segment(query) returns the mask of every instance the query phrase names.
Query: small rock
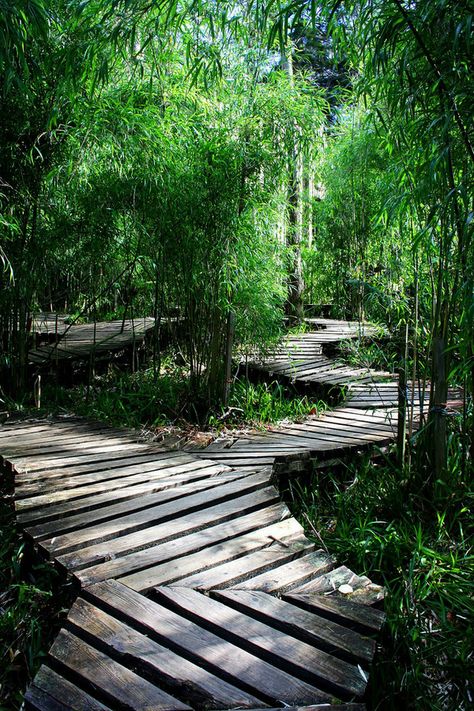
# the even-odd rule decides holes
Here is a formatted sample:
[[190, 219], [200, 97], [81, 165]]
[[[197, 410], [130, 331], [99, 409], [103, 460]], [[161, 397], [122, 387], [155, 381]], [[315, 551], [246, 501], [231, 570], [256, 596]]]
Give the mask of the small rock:
[[353, 588], [351, 585], [347, 584], [342, 584], [338, 589], [339, 592], [345, 595], [353, 593]]

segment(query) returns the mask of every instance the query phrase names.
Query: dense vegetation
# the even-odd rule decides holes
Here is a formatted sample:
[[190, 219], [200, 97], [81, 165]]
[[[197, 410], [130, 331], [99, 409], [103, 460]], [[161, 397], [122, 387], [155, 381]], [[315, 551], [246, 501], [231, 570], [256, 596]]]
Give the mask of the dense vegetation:
[[[53, 385], [46, 393], [45, 408], [76, 405], [124, 424], [218, 423], [224, 405], [236, 408], [242, 421], [302, 416], [316, 407], [311, 399], [287, 403], [278, 386], [253, 386], [242, 375], [230, 392], [225, 353], [268, 350], [282, 336], [286, 316], [298, 326], [306, 304], [330, 304], [331, 316], [378, 321], [391, 335], [390, 347], [372, 346], [348, 355], [399, 373], [403, 379], [431, 380], [429, 413], [418, 434], [384, 464], [361, 466], [358, 475], [331, 474], [321, 490], [315, 482], [293, 495], [330, 547], [373, 576], [379, 573], [391, 594], [387, 597], [393, 660], [382, 657], [371, 700], [372, 708], [466, 709], [473, 697], [467, 679], [473, 623], [467, 570], [473, 570], [469, 536], [469, 496], [474, 452], [472, 398], [474, 389], [474, 109], [473, 8], [470, 0], [0, 0], [0, 397], [3, 411], [30, 407], [37, 373], [27, 366], [32, 316], [40, 311], [67, 312], [72, 321], [155, 316], [155, 327], [146, 368], [139, 373], [111, 373], [71, 394]], [[37, 606], [35, 582], [19, 583], [19, 567], [3, 578], [19, 606], [4, 622], [10, 639], [4, 666], [17, 674], [14, 631], [21, 597]], [[451, 384], [464, 388], [464, 406], [456, 417], [448, 417], [445, 405]], [[19, 559], [14, 539], [3, 557]], [[39, 649], [27, 660], [28, 674], [33, 674]], [[178, 316], [184, 328], [166, 328]]]

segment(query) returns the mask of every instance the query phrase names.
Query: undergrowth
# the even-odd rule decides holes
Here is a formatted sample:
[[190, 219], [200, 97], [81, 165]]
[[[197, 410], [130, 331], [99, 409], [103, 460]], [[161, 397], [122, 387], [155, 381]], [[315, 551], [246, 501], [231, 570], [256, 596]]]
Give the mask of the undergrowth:
[[21, 708], [23, 690], [36, 673], [48, 649], [57, 630], [57, 621], [62, 598], [58, 593], [58, 580], [56, 571], [52, 566], [34, 561], [30, 556], [30, 552], [16, 527], [10, 493], [2, 479], [0, 509], [0, 711], [10, 711]]
[[347, 339], [338, 343], [338, 350], [344, 362], [358, 368], [363, 367], [381, 371], [394, 372], [399, 360], [399, 345], [390, 341], [383, 343], [377, 341], [365, 339]]
[[230, 394], [229, 407], [219, 416], [210, 417], [210, 424], [218, 424], [229, 410], [232, 416], [226, 419], [226, 423], [233, 422], [254, 425], [277, 422], [282, 420], [301, 421], [310, 415], [316, 415], [326, 410], [326, 404], [322, 401], [314, 399], [305, 395], [301, 396], [290, 386], [285, 386], [275, 380], [269, 383], [262, 382], [255, 384], [245, 379], [234, 381]]
[[474, 558], [470, 509], [472, 494], [467, 480], [458, 475], [456, 484], [445, 499], [435, 498], [416, 474], [402, 475], [389, 457], [380, 464], [367, 458], [339, 471], [326, 470], [313, 475], [313, 480], [306, 484], [292, 483], [290, 491], [295, 513], [317, 530], [331, 552], [341, 563], [345, 562], [359, 574], [363, 572], [386, 588], [385, 610], [387, 617], [383, 646], [372, 671], [368, 694], [368, 707], [374, 711], [407, 708], [419, 711], [457, 711], [472, 708], [473, 694], [474, 617], [473, 612], [474, 578]]
[[296, 421], [320, 412], [326, 407], [325, 403], [300, 394], [290, 386], [285, 386], [276, 381], [269, 383], [262, 382], [255, 384], [246, 379], [236, 379], [232, 384], [228, 406], [205, 413], [199, 405], [199, 398], [190, 394], [188, 374], [184, 367], [170, 364], [156, 378], [152, 368], [132, 373], [111, 369], [107, 375], [96, 377], [90, 385], [80, 385], [73, 388], [59, 388], [55, 385], [45, 388], [42, 400], [43, 412], [73, 411], [79, 415], [105, 421], [115, 426], [155, 428], [169, 425], [196, 424], [203, 428], [218, 428], [223, 424], [227, 426], [257, 425], [286, 420]]
[[60, 388], [56, 384], [45, 390], [42, 405], [47, 411], [72, 410], [78, 415], [101, 420], [115, 426], [138, 428], [142, 426], [157, 427], [166, 425], [184, 418], [192, 418], [193, 414], [189, 400], [188, 376], [185, 370], [179, 366], [167, 363], [157, 378], [153, 370], [149, 368], [132, 373], [111, 367], [106, 375], [95, 377], [90, 384], [76, 386], [72, 388]]

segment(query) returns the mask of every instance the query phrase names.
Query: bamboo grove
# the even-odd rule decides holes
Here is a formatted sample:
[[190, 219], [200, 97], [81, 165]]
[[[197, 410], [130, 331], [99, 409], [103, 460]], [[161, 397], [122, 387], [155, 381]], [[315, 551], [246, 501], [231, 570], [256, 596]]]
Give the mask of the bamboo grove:
[[418, 374], [432, 382], [429, 420], [421, 463], [432, 482], [444, 479], [451, 429], [445, 410], [448, 384], [462, 385], [466, 398], [461, 430], [459, 465], [465, 470], [473, 452], [469, 439], [473, 382], [473, 111], [472, 11], [467, 0], [333, 2], [180, 2], [83, 2], [1, 2], [0, 59], [2, 86], [0, 129], [0, 184], [2, 281], [0, 290], [1, 364], [4, 395], [17, 397], [32, 389], [27, 364], [30, 317], [38, 310], [64, 311], [85, 319], [155, 315], [154, 372], [160, 372], [161, 320], [176, 313], [184, 318], [183, 356], [190, 370], [190, 398], [208, 408], [226, 397], [225, 351], [263, 349], [281, 334], [284, 314], [299, 322], [305, 303], [331, 303], [334, 316], [372, 319], [389, 326], [399, 345], [393, 366], [407, 379]]

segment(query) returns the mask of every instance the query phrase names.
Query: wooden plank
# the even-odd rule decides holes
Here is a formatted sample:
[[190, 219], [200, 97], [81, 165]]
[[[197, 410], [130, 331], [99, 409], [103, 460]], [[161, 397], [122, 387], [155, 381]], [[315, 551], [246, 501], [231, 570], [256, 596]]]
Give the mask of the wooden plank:
[[69, 464], [80, 463], [87, 458], [90, 462], [93, 456], [99, 459], [107, 458], [112, 453], [135, 452], [146, 451], [151, 445], [144, 443], [130, 443], [121, 441], [120, 443], [109, 445], [95, 445], [76, 454], [64, 456], [64, 453], [42, 457], [40, 454], [30, 458], [27, 454], [21, 457], [9, 457], [7, 460], [16, 471], [33, 471], [46, 468], [55, 468], [65, 466]]
[[94, 429], [102, 424], [98, 423], [89, 422], [83, 418], [77, 417], [68, 417], [61, 420], [50, 420], [35, 418], [31, 419], [17, 420], [13, 422], [8, 421], [0, 426], [0, 440], [3, 441], [7, 439], [44, 431], [59, 430], [62, 432], [68, 432], [79, 427]]
[[[302, 535], [302, 528], [292, 517], [277, 523], [270, 523], [271, 519], [266, 508], [265, 513], [266, 521], [254, 522], [254, 526], [252, 531], [245, 533], [242, 528], [242, 519], [238, 519], [240, 535], [231, 536], [233, 522], [223, 525], [221, 533], [221, 542], [212, 545], [213, 541], [217, 538], [215, 530], [209, 528], [206, 532], [208, 538], [213, 535], [207, 547], [201, 539], [201, 549], [197, 552], [191, 552], [187, 555], [176, 557], [165, 564], [157, 564], [139, 572], [124, 576], [121, 580], [127, 586], [145, 594], [155, 586], [174, 583], [181, 578], [201, 570], [215, 566], [236, 559], [249, 553], [272, 545], [276, 540], [291, 546], [293, 537]], [[90, 571], [84, 571], [83, 582], [92, 582], [98, 574], [94, 571], [94, 578]], [[225, 535], [227, 539], [222, 540]]]
[[100, 322], [96, 324], [71, 325], [64, 329], [57, 342], [53, 344], [38, 347], [30, 351], [28, 355], [30, 362], [44, 362], [50, 360], [54, 361], [60, 359], [89, 357], [90, 354], [121, 349], [133, 344], [143, 342], [147, 332], [153, 327], [153, 319], [147, 319], [142, 321], [114, 322]]
[[[279, 504], [275, 504], [259, 511], [225, 521], [201, 531], [195, 532], [164, 543], [150, 544], [147, 548], [127, 554], [111, 560], [105, 556], [105, 562], [93, 565], [84, 570], [76, 570], [75, 575], [82, 584], [86, 585], [113, 577], [126, 576], [126, 585], [142, 590], [149, 579], [156, 580], [157, 575], [160, 579], [163, 575], [174, 578], [187, 575], [199, 568], [199, 562], [189, 571], [189, 560], [183, 558], [191, 553], [197, 553], [208, 547], [209, 552], [216, 555], [215, 564], [231, 559], [248, 551], [243, 542], [237, 537], [255, 531], [249, 536], [247, 548], [251, 550], [269, 544], [268, 536], [272, 533], [275, 522], [290, 515], [286, 508]], [[84, 558], [73, 557], [74, 553], [67, 556], [58, 558], [58, 564], [65, 565], [84, 565]], [[202, 554], [196, 557], [198, 561], [204, 558]], [[92, 551], [99, 558], [99, 551]], [[86, 551], [85, 556], [89, 557], [90, 553]], [[152, 582], [149, 587], [158, 583]], [[235, 538], [234, 543], [228, 541]], [[267, 527], [273, 528], [268, 532]]]
[[26, 525], [34, 523], [50, 521], [57, 518], [94, 510], [102, 506], [115, 502], [123, 501], [172, 488], [176, 488], [184, 483], [189, 483], [196, 480], [219, 476], [224, 471], [228, 471], [228, 467], [218, 464], [199, 469], [194, 472], [165, 478], [156, 479], [152, 478], [148, 480], [145, 476], [145, 481], [141, 481], [139, 476], [137, 481], [129, 481], [129, 485], [120, 489], [108, 489], [102, 493], [95, 493], [91, 495], [64, 501], [58, 504], [49, 506], [32, 508], [24, 511], [17, 512], [16, 518], [19, 523]]
[[68, 435], [52, 428], [50, 432], [44, 431], [36, 435], [17, 436], [11, 439], [8, 443], [2, 444], [2, 457], [4, 458], [11, 454], [18, 453], [34, 454], [40, 452], [50, 453], [55, 449], [77, 449], [85, 446], [89, 443], [122, 441], [147, 443], [147, 441], [131, 431], [127, 432], [119, 429], [104, 426], [96, 429], [88, 428], [74, 428]]
[[[269, 455], [265, 453], [256, 456], [246, 456], [245, 452], [242, 456], [238, 456], [238, 451], [235, 454], [223, 457], [219, 457], [217, 453], [209, 453], [209, 458], [223, 463], [228, 466], [239, 468], [240, 467], [249, 467], [273, 465], [276, 456], [282, 452], [277, 452], [273, 455]], [[203, 452], [202, 456], [206, 458], [206, 453]], [[195, 456], [199, 457], [200, 456], [197, 452]]]
[[[262, 464], [262, 460], [271, 459], [271, 455], [275, 454], [276, 457], [281, 452], [277, 448], [273, 448], [267, 451], [257, 451], [253, 452], [244, 450], [246, 460], [253, 461], [256, 466]], [[233, 449], [216, 452], [209, 452], [209, 459], [218, 459], [224, 462], [228, 460], [237, 459], [236, 454]], [[206, 450], [202, 452], [203, 456], [207, 456]], [[300, 448], [304, 450], [304, 447]]]
[[99, 422], [95, 423], [82, 419], [74, 419], [74, 420], [63, 422], [57, 420], [51, 421], [35, 421], [30, 424], [19, 422], [11, 424], [5, 424], [0, 426], [0, 443], [2, 446], [13, 446], [17, 443], [28, 444], [42, 444], [50, 438], [58, 438], [62, 440], [76, 439], [80, 434], [94, 437], [102, 432], [111, 432], [115, 435], [122, 431], [123, 436], [134, 437], [138, 435], [132, 431], [127, 431], [120, 428], [112, 428], [105, 424]]
[[358, 629], [366, 633], [375, 633], [379, 631], [383, 625], [385, 620], [385, 613], [377, 609], [356, 603], [341, 597], [318, 595], [320, 594], [306, 594], [288, 593], [283, 595], [283, 598], [294, 604], [301, 605], [304, 609], [326, 617], [337, 622], [345, 627]]
[[371, 662], [375, 652], [375, 642], [362, 634], [350, 630], [340, 624], [323, 617], [315, 612], [299, 608], [289, 602], [281, 600], [272, 595], [259, 591], [225, 590], [223, 591], [213, 591], [212, 596], [239, 611], [257, 619], [287, 634], [319, 647], [327, 652], [356, 663], [367, 664]]
[[99, 686], [101, 695], [110, 703], [131, 709], [151, 709], [163, 711], [190, 711], [191, 707], [179, 701], [130, 670], [96, 649], [68, 631], [63, 629], [59, 633], [49, 653], [50, 657], [58, 664], [93, 687]]
[[322, 434], [339, 434], [342, 432], [349, 432], [352, 436], [357, 437], [373, 433], [378, 434], [385, 435], [393, 433], [393, 427], [389, 423], [385, 426], [379, 425], [375, 423], [370, 426], [363, 426], [354, 422], [331, 422], [322, 418], [314, 420], [306, 420], [303, 424], [293, 423], [288, 427], [283, 430], [282, 427], [274, 427], [269, 430], [271, 432], [279, 432], [284, 431], [290, 433], [295, 432]]
[[[180, 456], [148, 463], [148, 465], [137, 465], [129, 468], [125, 467], [118, 470], [106, 470], [92, 474], [62, 477], [60, 483], [62, 490], [69, 489], [79, 489], [80, 487], [101, 482], [108, 482], [105, 486], [114, 487], [116, 481], [121, 480], [131, 475], [148, 473], [149, 477], [162, 478], [191, 471], [208, 466], [205, 462], [193, 459], [183, 462]], [[16, 499], [46, 494], [52, 491], [56, 491], [58, 487], [58, 481], [55, 477], [53, 480], [44, 480], [28, 484], [20, 484], [15, 487], [15, 495]]]
[[203, 591], [214, 590], [224, 587], [233, 586], [244, 580], [252, 579], [252, 577], [268, 570], [273, 570], [277, 571], [278, 567], [313, 549], [315, 545], [303, 535], [292, 539], [291, 543], [276, 541], [268, 547], [237, 559], [194, 574], [179, 580], [179, 587], [189, 587]]
[[115, 581], [109, 580], [101, 584], [89, 587], [84, 593], [91, 602], [112, 614], [118, 615], [141, 632], [192, 662], [251, 694], [259, 695], [265, 703], [282, 704], [298, 704], [328, 702], [331, 698], [313, 686], [294, 677], [288, 673], [275, 667], [256, 656], [235, 646], [197, 624], [154, 602]]
[[96, 473], [102, 471], [126, 469], [133, 466], [138, 466], [143, 467], [136, 472], [142, 471], [147, 468], [153, 468], [153, 465], [163, 460], [167, 460], [180, 457], [180, 461], [185, 463], [194, 459], [192, 456], [184, 452], [170, 451], [165, 452], [157, 449], [134, 455], [128, 457], [121, 455], [104, 460], [72, 466], [68, 466], [50, 470], [46, 469], [29, 473], [15, 472], [15, 480], [21, 484], [26, 483], [31, 483], [37, 481], [59, 479], [89, 473]]
[[[196, 512], [141, 529], [137, 531], [119, 536], [111, 540], [88, 545], [63, 555], [55, 554], [56, 560], [60, 565], [68, 570], [78, 570], [110, 560], [124, 556], [128, 556], [135, 551], [140, 551], [144, 553], [146, 549], [161, 542], [163, 547], [166, 542], [175, 542], [175, 548], [178, 549], [178, 538], [184, 536], [188, 538], [193, 533], [209, 526], [215, 526], [231, 520], [244, 514], [248, 517], [262, 507], [272, 505], [280, 498], [273, 486]], [[205, 540], [206, 533], [201, 535]], [[172, 549], [172, 545], [167, 548]]]
[[106, 706], [60, 675], [45, 665], [42, 665], [27, 690], [25, 696], [25, 707], [27, 711], [71, 711], [72, 708], [76, 711], [110, 711], [110, 707]]
[[121, 476], [105, 482], [100, 480], [95, 483], [74, 488], [64, 488], [60, 490], [48, 490], [46, 494], [31, 495], [27, 498], [15, 500], [15, 508], [19, 513], [32, 508], [45, 507], [78, 498], [82, 498], [92, 494], [101, 494], [105, 489], [114, 490], [131, 487], [132, 485], [152, 480], [157, 483], [162, 479], [173, 479], [181, 474], [185, 478], [199, 470], [204, 470], [213, 465], [208, 462], [202, 461], [179, 467], [170, 468], [168, 476], [165, 470], [161, 475], [151, 470], [132, 475]]
[[[359, 437], [352, 436], [349, 431], [338, 434], [333, 434], [319, 433], [315, 431], [301, 432], [291, 433], [291, 427], [288, 433], [283, 430], [276, 432], [270, 432], [263, 437], [255, 441], [255, 443], [271, 445], [273, 440], [283, 445], [287, 442], [287, 448], [297, 449], [301, 447], [305, 449], [322, 442], [347, 445], [354, 445], [367, 443], [367, 441], [371, 441], [371, 436]], [[230, 451], [240, 451], [241, 444], [237, 443]], [[387, 435], [375, 436], [387, 439]]]
[[[159, 492], [124, 500], [114, 504], [104, 506], [83, 513], [75, 514], [45, 522], [30, 527], [25, 530], [26, 534], [36, 541], [53, 537], [57, 535], [61, 535], [73, 530], [77, 531], [94, 523], [98, 524], [102, 521], [109, 521], [122, 516], [139, 512], [157, 505], [162, 504], [206, 490], [211, 490], [226, 484], [253, 475], [243, 471], [222, 472], [219, 476], [211, 476], [188, 482], [181, 483], [178, 487], [169, 488]], [[266, 482], [270, 484], [270, 474], [266, 472]]]
[[84, 599], [78, 598], [67, 617], [67, 627], [82, 638], [85, 634], [104, 652], [163, 688], [169, 693], [184, 701], [200, 708], [219, 709], [229, 706], [241, 708], [248, 708], [262, 702], [262, 698], [247, 693], [175, 653]]
[[[70, 533], [59, 535], [43, 540], [41, 544], [47, 551], [49, 555], [59, 555], [76, 550], [86, 544], [99, 543], [140, 530], [148, 526], [155, 525], [176, 519], [180, 516], [185, 518], [196, 512], [202, 513], [206, 508], [213, 507], [235, 497], [251, 493], [268, 485], [268, 476], [266, 472], [223, 484], [211, 490], [207, 489], [203, 492], [198, 492], [167, 503], [162, 502], [139, 512], [135, 511], [131, 514], [123, 516], [117, 516], [107, 522], [88, 526], [80, 530], [75, 529]], [[240, 502], [244, 503], [243, 499], [239, 498]]]
[[269, 593], [275, 593], [290, 589], [324, 573], [333, 569], [336, 564], [334, 559], [320, 549], [281, 566], [275, 570], [269, 570], [248, 580], [237, 583], [234, 587], [238, 589], [259, 590]]
[[318, 686], [329, 693], [335, 693], [348, 700], [354, 696], [362, 696], [367, 683], [357, 666], [349, 663], [275, 628], [225, 605], [221, 601], [209, 598], [192, 589], [160, 587], [154, 591], [157, 600], [177, 613], [238, 646], [260, 657], [275, 666], [284, 668], [296, 676]]

